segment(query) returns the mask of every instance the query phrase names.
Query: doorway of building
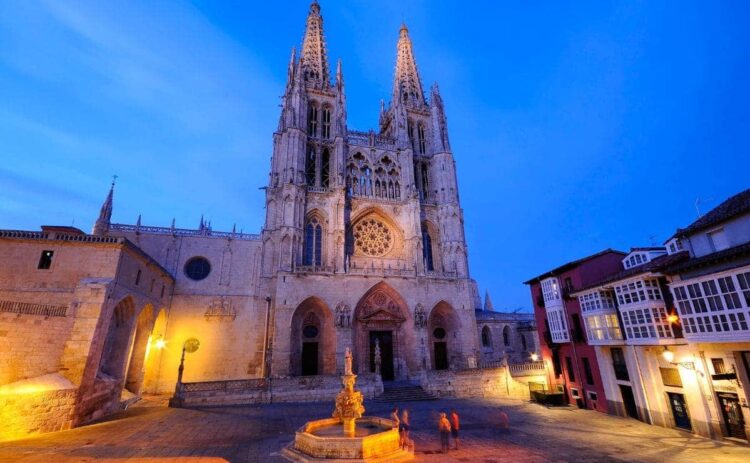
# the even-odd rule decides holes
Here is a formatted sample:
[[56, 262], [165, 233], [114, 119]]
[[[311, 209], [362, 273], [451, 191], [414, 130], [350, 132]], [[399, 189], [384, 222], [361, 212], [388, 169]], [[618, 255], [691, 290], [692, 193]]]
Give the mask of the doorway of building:
[[310, 375], [318, 375], [318, 342], [303, 342], [302, 348], [301, 363], [302, 369], [301, 373], [303, 376]]
[[686, 402], [683, 394], [668, 392], [668, 395], [670, 406], [676, 427], [687, 430], [692, 430], [692, 426], [690, 420]]
[[449, 368], [447, 348], [447, 342], [437, 341], [434, 344], [434, 350], [435, 370], [446, 370]]
[[717, 394], [726, 430], [727, 437], [746, 439], [745, 425], [737, 394], [719, 392]]
[[640, 419], [638, 413], [636, 404], [633, 392], [631, 386], [625, 385], [619, 385], [622, 397], [625, 410], [628, 416], [635, 419]]
[[395, 379], [394, 375], [393, 354], [393, 336], [392, 331], [370, 331], [370, 341], [369, 345], [370, 349], [370, 371], [375, 372], [375, 352], [376, 340], [379, 344], [381, 357], [381, 376], [384, 381], [390, 381]]

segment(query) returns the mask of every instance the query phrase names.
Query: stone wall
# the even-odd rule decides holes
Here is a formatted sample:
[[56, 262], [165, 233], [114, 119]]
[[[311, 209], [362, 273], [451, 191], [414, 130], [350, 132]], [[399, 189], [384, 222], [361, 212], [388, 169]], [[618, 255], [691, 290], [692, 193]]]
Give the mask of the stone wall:
[[32, 434], [68, 429], [73, 425], [76, 396], [76, 389], [74, 385], [58, 374], [52, 374], [30, 380], [21, 381], [0, 387], [0, 441], [24, 438]]
[[505, 367], [501, 368], [435, 371], [428, 371], [422, 381], [422, 387], [427, 391], [438, 397], [457, 398], [505, 398], [530, 399], [528, 382], [545, 382], [544, 375], [538, 375], [516, 376], [510, 375]]
[[[331, 376], [318, 375], [316, 376], [276, 378], [266, 380], [234, 381], [222, 381], [199, 383], [186, 383], [183, 388], [183, 399], [181, 406], [189, 407], [204, 406], [258, 404], [289, 402], [329, 402], [333, 404], [336, 396], [342, 388], [340, 376], [330, 375]], [[370, 399], [383, 392], [382, 382], [374, 375], [360, 375], [357, 379], [355, 388], [361, 392], [366, 399]]]

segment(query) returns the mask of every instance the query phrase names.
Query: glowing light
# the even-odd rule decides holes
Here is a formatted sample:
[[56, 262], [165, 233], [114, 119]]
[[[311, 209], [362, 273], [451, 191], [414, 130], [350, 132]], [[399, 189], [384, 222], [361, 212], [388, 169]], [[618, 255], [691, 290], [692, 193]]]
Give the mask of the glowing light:
[[531, 356], [531, 360], [535, 362], [538, 361], [539, 357], [540, 356], [536, 353], [532, 353]]
[[666, 347], [665, 347], [663, 352], [662, 353], [663, 358], [669, 363], [673, 363], [674, 359], [674, 353], [671, 351]]
[[676, 314], [670, 314], [667, 318], [668, 322], [672, 324], [676, 323], [678, 322], [679, 318]]
[[158, 338], [155, 343], [155, 347], [158, 349], [164, 349], [166, 346], [166, 341], [162, 338]]

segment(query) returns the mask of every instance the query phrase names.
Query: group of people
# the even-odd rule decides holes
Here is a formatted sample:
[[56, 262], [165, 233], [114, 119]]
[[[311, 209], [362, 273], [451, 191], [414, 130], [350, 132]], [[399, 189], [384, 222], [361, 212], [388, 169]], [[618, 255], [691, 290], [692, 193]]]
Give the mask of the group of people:
[[[450, 437], [452, 437], [454, 444], [453, 449], [458, 451], [460, 441], [459, 437], [460, 421], [459, 415], [455, 409], [452, 409], [449, 416], [445, 412], [441, 412], [438, 421], [438, 428], [440, 435], [442, 452], [447, 453], [450, 447]], [[395, 424], [399, 431], [401, 449], [413, 449], [413, 441], [409, 438], [410, 427], [409, 414], [408, 410], [404, 409], [399, 417], [399, 408], [394, 408], [390, 416], [391, 419]]]

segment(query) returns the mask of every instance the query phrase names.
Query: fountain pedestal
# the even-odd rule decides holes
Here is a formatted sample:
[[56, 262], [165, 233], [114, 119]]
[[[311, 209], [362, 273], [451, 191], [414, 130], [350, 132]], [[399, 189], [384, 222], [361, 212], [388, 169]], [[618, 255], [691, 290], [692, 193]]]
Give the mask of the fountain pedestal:
[[384, 462], [395, 463], [413, 460], [413, 453], [400, 448], [400, 440], [398, 430], [392, 420], [374, 417], [362, 417], [364, 410], [362, 393], [354, 389], [356, 377], [351, 370], [351, 353], [347, 347], [344, 376], [341, 376], [343, 387], [337, 395], [332, 418], [312, 421], [308, 422], [296, 432], [294, 442], [282, 450], [282, 455], [291, 461], [302, 462], [336, 461], [343, 462]]

